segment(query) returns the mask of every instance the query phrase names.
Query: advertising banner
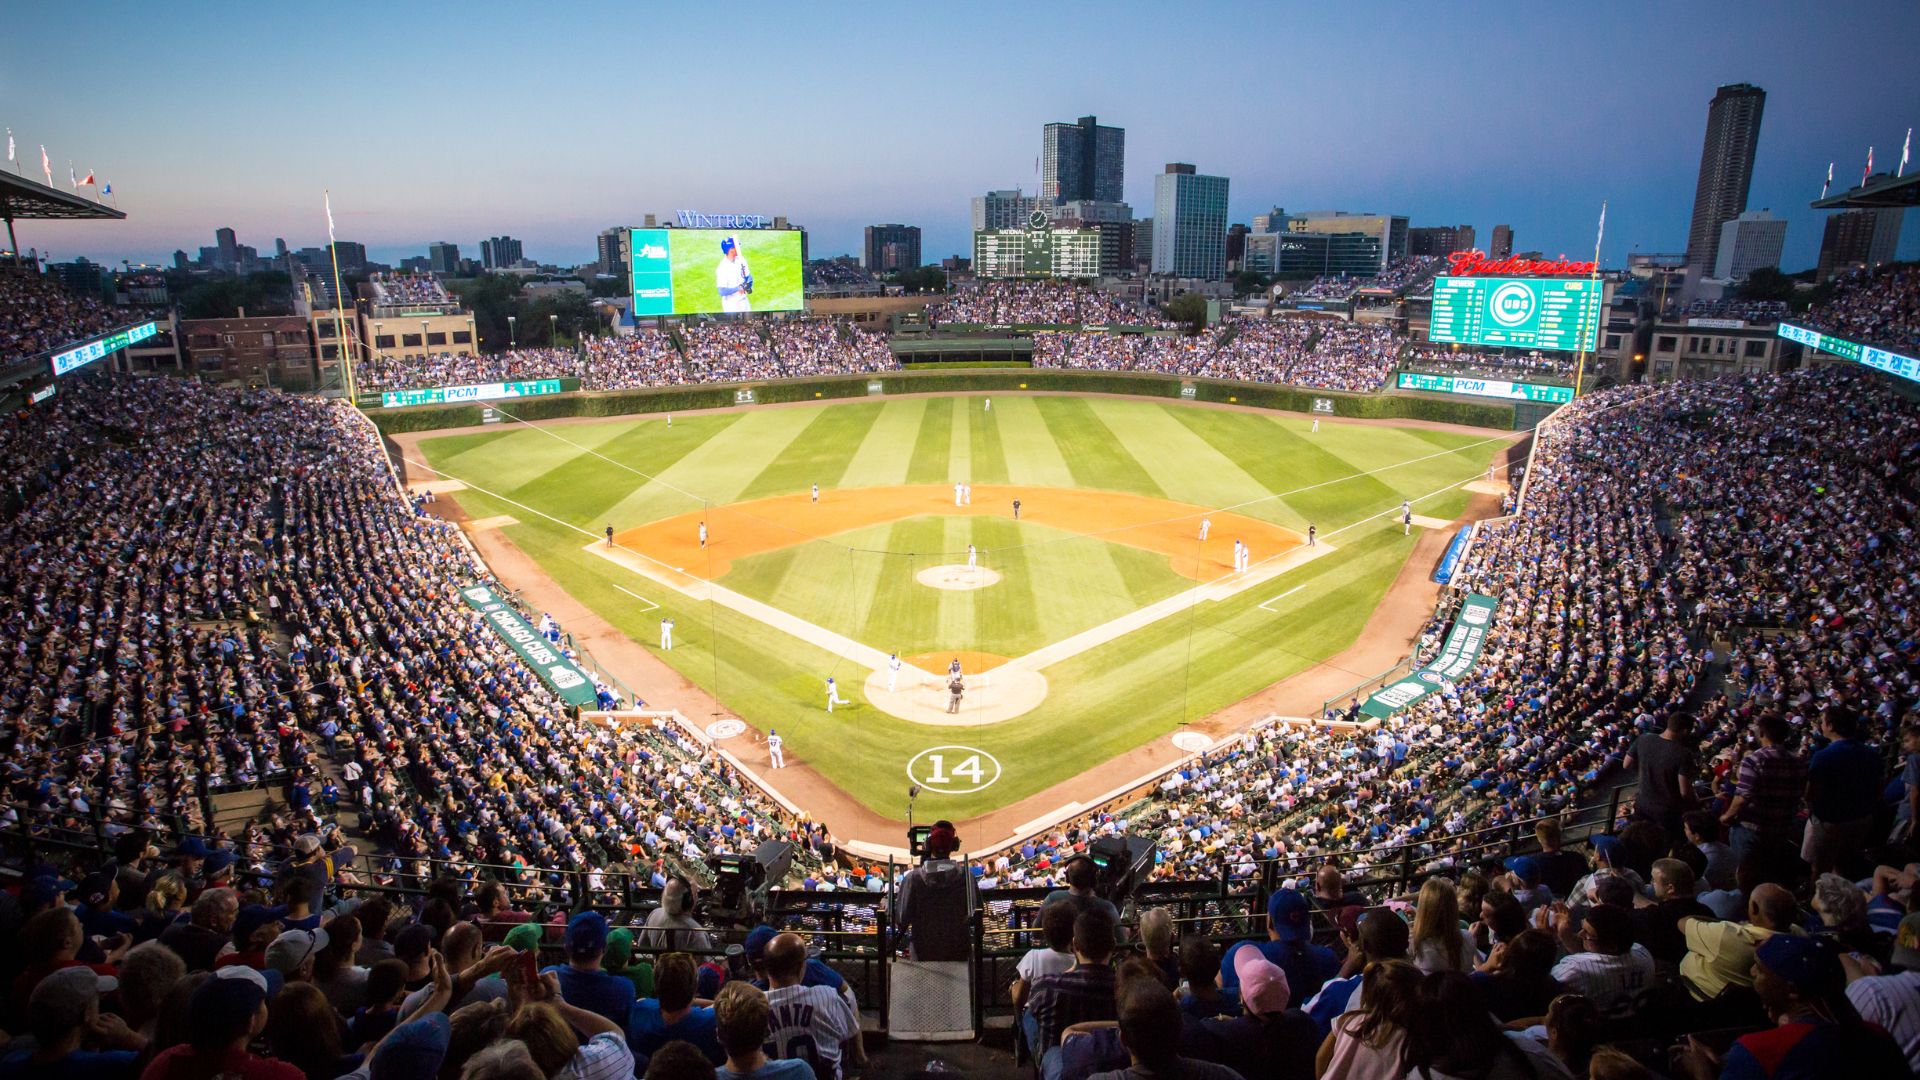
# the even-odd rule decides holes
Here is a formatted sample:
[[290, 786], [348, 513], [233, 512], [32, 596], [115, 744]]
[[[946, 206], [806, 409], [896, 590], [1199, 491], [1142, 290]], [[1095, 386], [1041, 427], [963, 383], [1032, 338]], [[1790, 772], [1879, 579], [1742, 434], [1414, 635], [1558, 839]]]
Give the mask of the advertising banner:
[[443, 404], [549, 395], [564, 392], [561, 380], [549, 379], [520, 382], [479, 384], [385, 392], [381, 395], [382, 407], [391, 408], [429, 404]]
[[157, 322], [148, 322], [143, 324], [135, 325], [85, 343], [75, 348], [55, 354], [51, 357], [52, 375], [58, 377], [98, 360], [115, 351], [151, 338], [158, 333]]
[[1790, 324], [1781, 322], [1775, 331], [1779, 337], [1913, 381], [1920, 381], [1920, 359]]
[[1440, 653], [1430, 662], [1398, 681], [1373, 694], [1362, 706], [1362, 712], [1375, 717], [1385, 718], [1437, 691], [1443, 682], [1456, 682], [1476, 665], [1498, 602], [1496, 598], [1470, 592], [1462, 604]]
[[462, 599], [482, 615], [493, 628], [534, 672], [562, 699], [575, 706], [586, 707], [597, 703], [596, 689], [591, 680], [554, 645], [541, 636], [515, 609], [488, 586], [475, 584], [461, 589]]
[[1396, 380], [1397, 389], [1559, 404], [1573, 401], [1573, 387], [1548, 384], [1514, 383], [1508, 381], [1401, 371]]

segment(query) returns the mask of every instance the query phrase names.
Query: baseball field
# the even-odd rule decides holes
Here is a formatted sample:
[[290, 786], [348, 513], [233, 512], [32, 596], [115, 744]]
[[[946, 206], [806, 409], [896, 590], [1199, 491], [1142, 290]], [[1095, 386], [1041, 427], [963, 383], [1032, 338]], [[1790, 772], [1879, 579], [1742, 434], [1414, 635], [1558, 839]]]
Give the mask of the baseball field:
[[[1315, 433], [1310, 417], [1125, 398], [1024, 395], [917, 397], [602, 421], [525, 425], [403, 440], [403, 456], [448, 484], [470, 527], [506, 540], [581, 605], [750, 726], [720, 743], [758, 770], [768, 763], [765, 732], [779, 731], [788, 769], [766, 773], [782, 791], [830, 784], [884, 818], [900, 818], [910, 782], [922, 785], [916, 816], [968, 818], [1000, 810], [1191, 725], [1352, 645], [1424, 531], [1403, 532], [1401, 502], [1411, 500], [1418, 523], [1438, 529], [1464, 512], [1471, 482], [1509, 438], [1500, 432], [1328, 421]], [[948, 712], [947, 663], [958, 655], [968, 678], [961, 712]], [[674, 648], [658, 648], [664, 618], [674, 620]], [[828, 676], [845, 702], [826, 710]], [[1237, 568], [1234, 541], [1247, 544], [1246, 569]], [[957, 506], [954, 484], [969, 484], [971, 498]]]

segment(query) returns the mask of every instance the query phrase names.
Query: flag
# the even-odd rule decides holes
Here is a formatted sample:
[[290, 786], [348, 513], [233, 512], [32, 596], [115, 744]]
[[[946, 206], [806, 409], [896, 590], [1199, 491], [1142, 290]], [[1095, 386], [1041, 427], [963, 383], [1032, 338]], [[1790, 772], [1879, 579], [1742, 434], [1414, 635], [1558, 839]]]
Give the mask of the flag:
[[1825, 181], [1822, 188], [1821, 195], [1822, 199], [1826, 198], [1828, 191], [1833, 179], [1835, 163], [1830, 161], [1829, 168], [1827, 172]]
[[330, 191], [323, 190], [323, 197], [328, 225], [328, 230], [330, 243], [335, 240], [335, 229], [333, 216], [331, 211], [330, 198]]
[[9, 163], [16, 161], [15, 142], [14, 137], [10, 128], [7, 129], [8, 159]]
[[1863, 170], [1862, 186], [1865, 185], [1872, 172], [1873, 164], [1873, 154], [1874, 148], [1870, 146], [1864, 171]]
[[1897, 173], [1897, 177], [1903, 177], [1905, 168], [1909, 161], [1911, 144], [1912, 128], [1910, 127], [1907, 131], [1901, 157], [1900, 165]]
[[42, 160], [43, 173], [45, 177], [47, 185], [51, 186], [52, 180], [50, 161], [43, 143], [40, 147]]
[[95, 176], [94, 172], [90, 170], [83, 180], [79, 180], [79, 186], [87, 186], [95, 184]]
[[69, 174], [70, 184], [77, 192], [78, 182], [74, 168], [70, 160], [69, 165]]
[[111, 196], [112, 194], [111, 182], [104, 182], [102, 194], [106, 196]]

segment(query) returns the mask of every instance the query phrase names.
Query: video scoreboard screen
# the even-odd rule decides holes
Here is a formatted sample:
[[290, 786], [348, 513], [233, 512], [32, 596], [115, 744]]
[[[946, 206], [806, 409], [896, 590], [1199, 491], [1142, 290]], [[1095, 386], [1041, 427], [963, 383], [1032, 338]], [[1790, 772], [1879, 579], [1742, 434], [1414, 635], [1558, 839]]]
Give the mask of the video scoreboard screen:
[[633, 308], [635, 317], [800, 310], [804, 307], [801, 232], [795, 229], [757, 229], [641, 228], [630, 231]]
[[1435, 280], [1429, 330], [1430, 341], [1556, 351], [1592, 351], [1596, 348], [1604, 283], [1590, 279], [1518, 278], [1440, 276]]
[[52, 374], [57, 378], [100, 359], [111, 353], [156, 336], [158, 329], [156, 321], [127, 327], [108, 335], [91, 340], [75, 348], [51, 356]]
[[1778, 325], [1777, 333], [1779, 337], [1910, 380], [1920, 382], [1920, 359], [1837, 337], [1814, 330], [1783, 322]]

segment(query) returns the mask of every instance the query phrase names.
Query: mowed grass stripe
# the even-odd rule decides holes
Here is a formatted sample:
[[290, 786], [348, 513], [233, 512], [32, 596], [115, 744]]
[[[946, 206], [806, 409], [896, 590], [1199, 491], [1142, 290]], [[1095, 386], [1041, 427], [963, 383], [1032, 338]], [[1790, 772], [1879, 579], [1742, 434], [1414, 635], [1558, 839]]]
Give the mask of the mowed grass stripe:
[[953, 398], [944, 398], [928, 401], [921, 419], [920, 428], [912, 445], [906, 479], [909, 484], [932, 483], [950, 483], [948, 472], [948, 458], [952, 439], [950, 429], [954, 405]]
[[986, 406], [987, 398], [979, 399], [979, 408], [974, 408], [972, 401], [967, 404], [970, 430], [969, 443], [972, 457], [970, 482], [982, 484], [993, 483], [1005, 483], [1009, 477], [1006, 459], [999, 431], [998, 409], [988, 410]]
[[740, 491], [756, 476], [786, 451], [792, 442], [814, 419], [810, 409], [782, 409], [738, 414], [737, 422], [727, 428], [727, 438], [706, 440], [657, 473], [658, 480], [644, 484], [605, 512], [613, 522], [642, 522], [702, 509], [703, 501], [717, 507], [737, 502]]
[[1179, 492], [1179, 500], [1210, 508], [1231, 505], [1265, 495], [1270, 490], [1175, 417], [1174, 413], [1191, 411], [1191, 407], [1171, 406], [1157, 402], [1117, 399], [1090, 399], [1087, 404], [1137, 462], [1148, 472], [1163, 491]]
[[906, 482], [913, 448], [921, 428], [927, 404], [926, 399], [915, 398], [883, 402], [880, 413], [869, 427], [843, 473], [840, 483], [846, 487], [899, 485]]
[[973, 641], [982, 642], [1002, 643], [990, 651], [1011, 648], [1023, 653], [1044, 637], [1042, 610], [1051, 608], [1058, 597], [1050, 590], [1036, 593], [1021, 527], [1008, 518], [978, 517], [963, 519], [969, 527], [971, 538], [981, 551], [980, 564], [1002, 575], [1000, 583], [965, 595], [973, 598]]
[[[731, 424], [686, 423], [669, 428], [663, 423], [640, 423], [597, 446], [598, 455], [580, 453], [562, 459], [539, 476], [516, 487], [511, 494], [517, 500], [594, 530], [611, 522], [622, 528], [646, 519], [613, 519], [607, 510], [649, 483], [648, 477], [666, 469]], [[486, 475], [499, 475], [506, 466], [495, 462]], [[738, 419], [737, 415], [704, 419]], [[554, 442], [555, 449], [567, 449]]]
[[952, 400], [952, 410], [949, 420], [948, 482], [970, 483], [974, 481], [971, 447], [971, 424], [968, 412], [978, 408], [978, 403], [969, 397]]
[[1302, 530], [1311, 521], [1323, 532], [1336, 525], [1344, 525], [1355, 517], [1344, 509], [1356, 505], [1374, 505], [1394, 496], [1396, 489], [1366, 476], [1327, 483], [1359, 471], [1354, 464], [1315, 443], [1319, 436], [1292, 430], [1260, 414], [1183, 408], [1173, 415], [1223, 456], [1233, 459], [1255, 482], [1270, 492], [1296, 492], [1283, 498], [1269, 498], [1236, 507], [1234, 511]]
[[1122, 445], [1084, 398], [1047, 398], [1039, 403], [1040, 411], [1073, 476], [1076, 486], [1160, 496], [1165, 494], [1141, 464]]
[[739, 494], [741, 501], [808, 489], [811, 484], [819, 484], [824, 491], [840, 486], [850, 461], [881, 412], [881, 403], [862, 402], [836, 408], [822, 409], [781, 455], [760, 472]]
[[1073, 474], [1040, 411], [1039, 402], [1047, 399], [1012, 397], [996, 403], [994, 412], [1009, 482], [1047, 487], [1072, 487], [1074, 480]]

